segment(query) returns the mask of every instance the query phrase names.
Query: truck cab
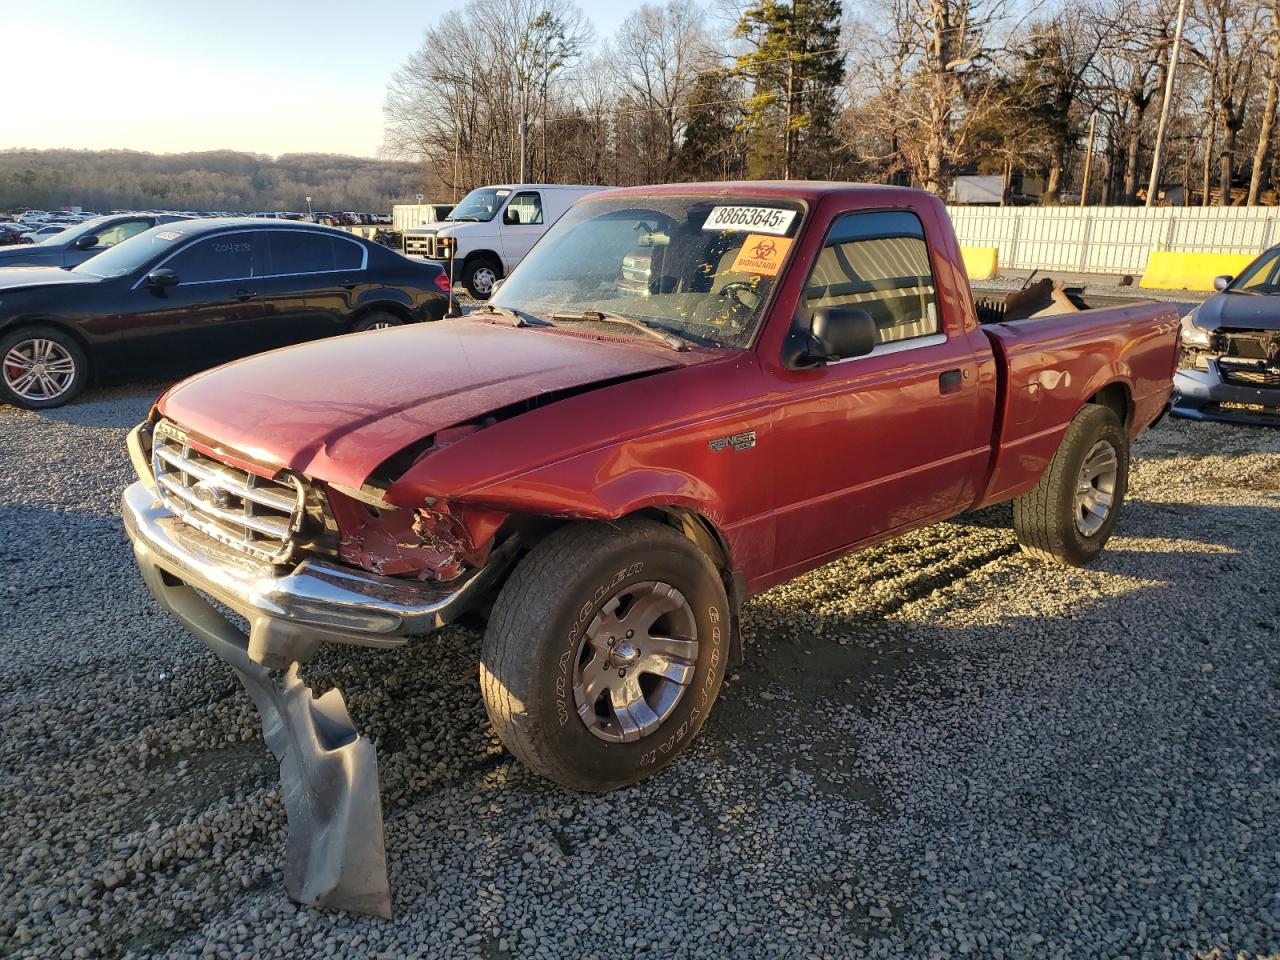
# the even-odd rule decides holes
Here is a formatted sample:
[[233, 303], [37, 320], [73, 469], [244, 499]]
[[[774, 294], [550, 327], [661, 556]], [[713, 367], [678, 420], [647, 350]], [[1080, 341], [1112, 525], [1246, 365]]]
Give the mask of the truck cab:
[[508, 276], [529, 252], [535, 242], [579, 199], [606, 188], [597, 186], [532, 184], [502, 184], [477, 188], [466, 195], [438, 225], [410, 227], [403, 232], [403, 253], [410, 257], [418, 257], [438, 262], [477, 299], [484, 300], [490, 296], [496, 282]]

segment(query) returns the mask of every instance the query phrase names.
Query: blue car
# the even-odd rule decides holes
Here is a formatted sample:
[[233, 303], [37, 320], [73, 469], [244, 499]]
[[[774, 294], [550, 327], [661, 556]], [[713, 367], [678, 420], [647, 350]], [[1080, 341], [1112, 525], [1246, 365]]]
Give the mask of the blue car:
[[1175, 377], [1173, 414], [1194, 419], [1280, 426], [1280, 245], [1264, 252], [1237, 277], [1221, 276], [1215, 279], [1216, 293], [1182, 318], [1181, 359]]
[[158, 214], [130, 214], [99, 217], [70, 226], [35, 243], [0, 248], [0, 266], [54, 266], [70, 269], [120, 242], [155, 226], [183, 219], [179, 216]]

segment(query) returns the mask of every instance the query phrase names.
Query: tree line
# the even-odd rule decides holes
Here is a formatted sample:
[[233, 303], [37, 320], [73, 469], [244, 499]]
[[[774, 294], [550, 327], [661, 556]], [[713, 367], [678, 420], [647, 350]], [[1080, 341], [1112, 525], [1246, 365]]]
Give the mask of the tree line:
[[54, 209], [74, 204], [98, 212], [114, 209], [214, 210], [236, 212], [273, 211], [305, 211], [307, 195], [316, 211], [349, 210], [373, 212], [389, 210], [392, 203], [410, 198], [421, 189], [422, 175], [419, 164], [324, 154], [287, 154], [276, 158], [234, 151], [159, 154], [122, 150], [9, 150], [0, 151], [0, 210], [33, 208]]
[[[683, 0], [641, 6], [608, 38], [597, 38], [574, 0], [471, 0], [427, 28], [420, 48], [392, 73], [385, 103], [387, 153], [424, 164], [432, 195], [445, 199], [482, 183], [515, 180], [522, 167], [531, 181], [630, 184], [661, 181], [748, 178], [823, 178], [914, 184], [943, 195], [961, 173], [1001, 175], [1008, 194], [1017, 177], [1041, 182], [1043, 203], [1078, 198], [1087, 157], [1092, 153], [1090, 202], [1137, 203], [1145, 196], [1160, 116], [1166, 114], [1162, 186], [1182, 185], [1195, 202], [1272, 202], [1277, 162], [1274, 128], [1280, 97], [1280, 0], [861, 0], [719, 0], [719, 7]], [[1169, 80], [1180, 2], [1186, 7], [1177, 68]]]

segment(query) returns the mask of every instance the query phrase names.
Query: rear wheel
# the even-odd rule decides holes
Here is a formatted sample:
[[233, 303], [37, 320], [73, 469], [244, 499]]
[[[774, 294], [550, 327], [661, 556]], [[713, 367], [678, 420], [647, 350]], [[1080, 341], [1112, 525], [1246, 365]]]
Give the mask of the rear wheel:
[[1129, 442], [1121, 422], [1110, 408], [1089, 404], [1073, 419], [1052, 462], [1035, 488], [1013, 502], [1015, 532], [1023, 551], [1048, 561], [1079, 567], [1095, 559], [1104, 547], [1114, 528], [1127, 488], [1129, 461]]
[[464, 285], [472, 297], [479, 300], [487, 300], [492, 293], [494, 285], [501, 276], [501, 270], [496, 261], [487, 256], [477, 256], [468, 261], [464, 269], [462, 281]]
[[383, 329], [399, 326], [403, 324], [402, 319], [386, 311], [373, 311], [362, 316], [352, 324], [352, 332], [363, 332], [368, 330]]
[[61, 330], [50, 327], [29, 327], [13, 331], [0, 338], [0, 399], [30, 409], [42, 409], [60, 406], [70, 401], [82, 391], [88, 380], [88, 364], [84, 351], [74, 338]]
[[505, 746], [532, 771], [572, 789], [599, 792], [640, 781], [665, 766], [691, 743], [709, 714], [723, 678], [729, 644], [728, 604], [722, 580], [708, 557], [688, 539], [659, 522], [634, 518], [611, 524], [583, 522], [566, 525], [543, 541], [519, 564], [497, 599], [484, 640], [480, 673], [486, 710]]

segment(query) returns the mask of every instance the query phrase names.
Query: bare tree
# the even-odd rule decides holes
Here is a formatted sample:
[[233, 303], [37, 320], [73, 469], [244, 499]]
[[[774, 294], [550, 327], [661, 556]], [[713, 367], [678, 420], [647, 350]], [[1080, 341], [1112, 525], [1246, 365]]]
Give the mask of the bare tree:
[[626, 18], [619, 30], [614, 44], [613, 73], [624, 100], [645, 118], [642, 126], [646, 180], [664, 180], [674, 175], [676, 158], [687, 117], [688, 102], [701, 70], [711, 65], [712, 58], [704, 28], [704, 16], [692, 0], [669, 0], [663, 7], [646, 4]]
[[1258, 203], [1265, 184], [1265, 164], [1271, 149], [1277, 109], [1280, 104], [1280, 0], [1270, 0], [1268, 11], [1270, 18], [1270, 27], [1267, 39], [1270, 46], [1270, 63], [1268, 74], [1266, 99], [1260, 122], [1258, 140], [1253, 159], [1247, 203], [1251, 205]]

